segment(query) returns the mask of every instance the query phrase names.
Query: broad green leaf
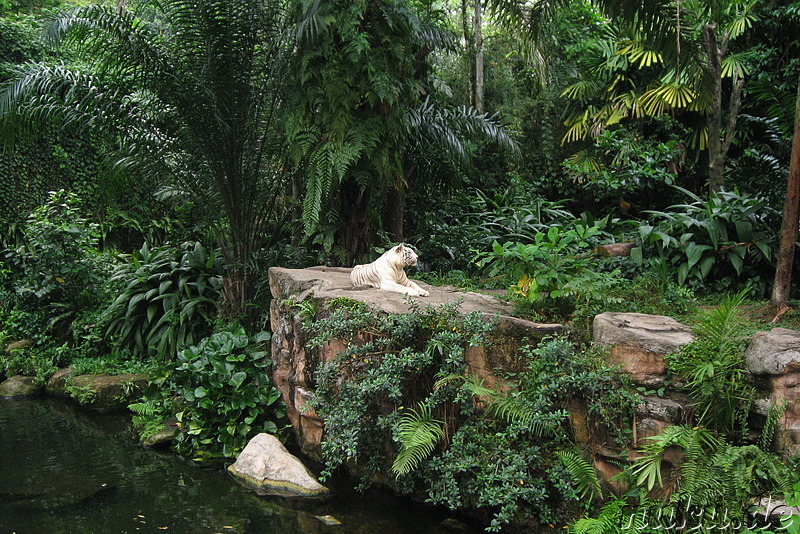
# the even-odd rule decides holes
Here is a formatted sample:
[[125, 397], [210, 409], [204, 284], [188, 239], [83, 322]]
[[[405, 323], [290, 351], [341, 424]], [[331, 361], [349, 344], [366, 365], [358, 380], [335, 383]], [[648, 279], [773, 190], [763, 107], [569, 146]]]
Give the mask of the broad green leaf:
[[241, 372], [234, 373], [229, 382], [229, 384], [235, 388], [239, 387], [246, 380], [247, 376], [246, 372]]

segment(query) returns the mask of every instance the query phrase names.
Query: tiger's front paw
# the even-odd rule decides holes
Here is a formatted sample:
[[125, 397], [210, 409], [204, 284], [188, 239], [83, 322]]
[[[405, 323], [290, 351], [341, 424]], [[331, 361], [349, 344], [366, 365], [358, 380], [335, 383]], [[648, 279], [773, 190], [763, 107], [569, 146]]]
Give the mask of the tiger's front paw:
[[431, 294], [426, 290], [422, 289], [419, 289], [417, 297], [418, 296], [423, 297], [427, 297]]

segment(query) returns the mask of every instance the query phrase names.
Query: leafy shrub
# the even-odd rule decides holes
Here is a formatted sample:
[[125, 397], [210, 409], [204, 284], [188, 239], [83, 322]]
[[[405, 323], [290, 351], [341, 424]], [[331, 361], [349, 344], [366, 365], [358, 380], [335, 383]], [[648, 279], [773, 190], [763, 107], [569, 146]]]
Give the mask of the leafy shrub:
[[666, 276], [674, 277], [681, 285], [688, 284], [698, 289], [708, 287], [713, 282], [717, 290], [733, 288], [741, 281], [759, 278], [771, 262], [775, 234], [768, 225], [768, 219], [771, 214], [764, 201], [735, 191], [723, 191], [709, 199], [703, 199], [686, 190], [678, 188], [691, 198], [691, 203], [672, 206], [665, 211], [647, 211], [657, 223], [641, 225], [639, 230], [642, 246], [632, 251], [632, 258], [639, 263], [648, 262]]
[[312, 404], [327, 425], [322, 450], [326, 476], [342, 466], [358, 462], [364, 488], [373, 482], [375, 474], [393, 472], [399, 490], [426, 494], [429, 501], [455, 509], [469, 508], [483, 513], [490, 530], [498, 530], [508, 523], [547, 522], [560, 518], [559, 507], [585, 493], [580, 482], [569, 476], [556, 452], [572, 446], [564, 406], [569, 399], [584, 399], [591, 414], [609, 425], [596, 430], [623, 441], [627, 436], [613, 428], [628, 428], [635, 395], [597, 358], [586, 356], [565, 339], [546, 342], [536, 349], [525, 348], [519, 356], [526, 369], [508, 380], [509, 390], [490, 389], [468, 373], [463, 354], [468, 347], [486, 343], [489, 324], [477, 314], [459, 314], [455, 306], [415, 309], [409, 314], [392, 315], [376, 314], [363, 304], [339, 299], [331, 303], [328, 309], [303, 308], [303, 326], [310, 333], [309, 349], [322, 346], [329, 339], [345, 340], [346, 349], [314, 370], [316, 388]]
[[70, 351], [66, 345], [56, 346], [47, 346], [28, 347], [8, 352], [0, 352], [0, 376], [10, 377], [16, 375], [22, 375], [34, 377], [37, 383], [44, 385], [49, 377], [58, 369], [59, 364], [63, 362]]
[[437, 271], [469, 270], [473, 250], [486, 250], [495, 241], [516, 241], [524, 243], [532, 243], [537, 235], [552, 225], [567, 224], [576, 217], [563, 207], [563, 202], [549, 201], [531, 193], [529, 186], [517, 184], [502, 192], [490, 196], [479, 190], [474, 190], [447, 201], [444, 206], [439, 204], [420, 214], [419, 220], [413, 229], [413, 234], [408, 240], [419, 249], [421, 265]]
[[553, 225], [545, 232], [536, 233], [531, 244], [517, 242], [493, 243], [491, 251], [481, 252], [475, 257], [476, 264], [488, 277], [505, 276], [511, 278], [510, 293], [519, 300], [540, 305], [562, 307], [561, 314], [570, 313], [575, 309], [577, 303], [587, 310], [596, 308], [593, 301], [600, 301], [604, 305], [614, 300], [608, 291], [619, 282], [618, 272], [599, 272], [600, 258], [592, 254], [591, 250], [605, 234], [603, 230], [609, 218], [597, 221], [587, 214], [565, 226]]
[[233, 327], [202, 340], [198, 345], [185, 348], [178, 354], [176, 367], [160, 378], [153, 379], [145, 392], [146, 398], [130, 407], [138, 414], [138, 426], [153, 430], [153, 420], [163, 421], [166, 416], [177, 415], [181, 429], [175, 445], [178, 452], [199, 461], [215, 457], [234, 457], [255, 434], [262, 432], [278, 433], [277, 423], [285, 416], [285, 408], [279, 399], [280, 393], [272, 383], [269, 375], [270, 357], [263, 347], [268, 344], [269, 334], [265, 332], [250, 339], [241, 327]]
[[178, 246], [169, 244], [151, 249], [146, 242], [141, 249], [123, 258], [123, 262], [117, 266], [110, 278], [110, 284], [120, 288], [119, 295], [103, 313], [104, 331], [107, 336], [113, 336], [121, 348], [141, 357], [155, 354], [162, 359], [170, 359], [183, 347], [197, 342], [211, 333], [216, 314], [216, 304], [220, 297], [222, 284], [222, 260], [218, 250], [209, 251], [199, 243], [185, 242]]
[[744, 291], [738, 294], [726, 297], [714, 310], [701, 312], [699, 323], [694, 329], [696, 337], [694, 341], [681, 347], [678, 352], [667, 356], [668, 368], [685, 382], [685, 388], [694, 400], [696, 422], [735, 439], [740, 438], [747, 434], [747, 420], [756, 393], [750, 381], [743, 354], [747, 341], [743, 333], [743, 322], [739, 308], [744, 299]]
[[85, 322], [75, 320], [93, 314], [105, 297], [101, 289], [107, 273], [97, 248], [99, 235], [98, 226], [82, 218], [77, 207], [77, 195], [63, 190], [51, 192], [47, 202], [32, 212], [23, 231], [25, 243], [9, 255], [12, 264], [19, 273], [15, 280], [15, 289], [18, 296], [16, 305], [19, 309], [43, 316], [45, 330], [51, 335], [62, 340], [76, 340], [82, 333], [80, 329]]

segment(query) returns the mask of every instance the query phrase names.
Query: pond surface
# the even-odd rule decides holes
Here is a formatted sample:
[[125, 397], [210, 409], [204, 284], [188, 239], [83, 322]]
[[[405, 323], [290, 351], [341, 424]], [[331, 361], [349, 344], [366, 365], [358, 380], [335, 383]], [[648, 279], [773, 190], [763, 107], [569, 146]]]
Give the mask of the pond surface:
[[[90, 414], [62, 401], [44, 399], [0, 400], [0, 534], [155, 533], [204, 533], [313, 534], [317, 533], [444, 534], [454, 532], [440, 523], [450, 517], [447, 512], [422, 506], [379, 491], [363, 495], [344, 488], [337, 488], [336, 496], [329, 501], [312, 504], [259, 496], [237, 484], [224, 470], [224, 466], [198, 468], [174, 454], [138, 446], [128, 416]], [[316, 516], [332, 515], [342, 522], [342, 526], [326, 527]], [[483, 531], [476, 526], [463, 526], [458, 532], [476, 533]]]

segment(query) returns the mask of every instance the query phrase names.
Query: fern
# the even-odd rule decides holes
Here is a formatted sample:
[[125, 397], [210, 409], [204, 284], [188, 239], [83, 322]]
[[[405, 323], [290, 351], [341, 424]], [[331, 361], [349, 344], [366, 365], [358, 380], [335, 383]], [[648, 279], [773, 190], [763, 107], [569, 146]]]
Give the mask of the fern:
[[649, 491], [658, 485], [659, 487], [663, 485], [661, 474], [663, 455], [666, 449], [672, 446], [680, 446], [685, 452], [687, 461], [683, 467], [690, 470], [692, 461], [704, 457], [703, 451], [710, 450], [716, 450], [720, 447], [721, 443], [711, 432], [703, 428], [694, 428], [684, 425], [677, 425], [668, 428], [661, 434], [648, 438], [651, 442], [642, 450], [643, 456], [633, 465], [632, 472], [638, 476], [637, 484], [646, 486]]
[[486, 403], [485, 409], [488, 415], [502, 420], [507, 423], [527, 427], [535, 436], [544, 436], [550, 434], [566, 415], [561, 411], [557, 411], [543, 419], [541, 415], [532, 410], [526, 403], [523, 396], [516, 392], [503, 393], [496, 389], [488, 388], [484, 385], [484, 381], [472, 375], [451, 374], [440, 379], [434, 384], [434, 392], [453, 382], [462, 382], [463, 386], [470, 395], [480, 398]]
[[579, 493], [579, 499], [592, 501], [597, 497], [602, 495], [599, 478], [593, 466], [584, 456], [573, 450], [564, 450], [562, 451], [557, 451], [556, 455], [561, 463], [575, 480]]
[[764, 425], [763, 424], [761, 435], [759, 441], [759, 446], [761, 449], [766, 451], [770, 446], [774, 438], [775, 428], [778, 421], [784, 414], [786, 410], [786, 404], [785, 399], [770, 405]]
[[687, 381], [686, 387], [694, 400], [698, 423], [708, 426], [714, 430], [728, 434], [742, 436], [747, 433], [747, 417], [754, 398], [754, 388], [750, 385], [744, 363], [740, 307], [744, 300], [747, 289], [737, 294], [727, 296], [716, 309], [703, 313], [695, 331], [697, 339], [681, 348], [679, 352], [667, 357], [670, 370]]
[[405, 475], [417, 468], [422, 461], [429, 456], [438, 442], [444, 439], [443, 422], [432, 418], [431, 407], [427, 404], [419, 404], [418, 410], [410, 409], [403, 414], [399, 423], [397, 437], [401, 444], [401, 449], [394, 460], [391, 470], [396, 476]]
[[135, 414], [132, 419], [133, 427], [137, 429], [140, 439], [145, 440], [162, 430], [164, 423], [163, 407], [161, 404], [149, 399], [144, 399], [141, 401], [128, 404], [128, 408]]
[[629, 534], [645, 532], [647, 525], [646, 521], [647, 515], [646, 509], [642, 507], [632, 512], [626, 512], [626, 501], [622, 499], [616, 499], [604, 505], [597, 518], [584, 517], [575, 522], [570, 528], [570, 532], [574, 534]]

